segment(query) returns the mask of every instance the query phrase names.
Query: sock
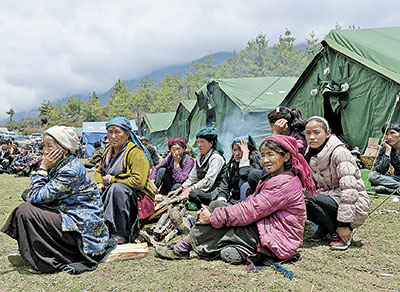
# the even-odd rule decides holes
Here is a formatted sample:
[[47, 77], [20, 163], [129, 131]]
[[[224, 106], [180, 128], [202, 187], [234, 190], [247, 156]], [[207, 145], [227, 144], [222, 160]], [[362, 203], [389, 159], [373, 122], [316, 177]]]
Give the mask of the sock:
[[179, 253], [185, 253], [189, 252], [192, 248], [191, 244], [188, 242], [187, 238], [185, 238], [179, 242], [178, 243], [174, 245], [174, 250]]

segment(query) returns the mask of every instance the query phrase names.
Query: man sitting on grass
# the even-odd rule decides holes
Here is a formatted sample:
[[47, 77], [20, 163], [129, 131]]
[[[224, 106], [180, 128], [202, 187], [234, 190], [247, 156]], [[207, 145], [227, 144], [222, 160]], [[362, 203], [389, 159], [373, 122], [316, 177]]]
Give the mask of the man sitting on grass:
[[[379, 193], [389, 194], [393, 193], [396, 189], [400, 187], [400, 123], [395, 121], [391, 121], [384, 124], [381, 131], [385, 134], [383, 142], [383, 146], [380, 150], [375, 166], [375, 171], [371, 172], [369, 176], [369, 179], [372, 184], [376, 186], [376, 192]], [[386, 174], [389, 169], [390, 164], [394, 167], [394, 175], [390, 175]], [[400, 195], [400, 190], [397, 190], [395, 194]]]

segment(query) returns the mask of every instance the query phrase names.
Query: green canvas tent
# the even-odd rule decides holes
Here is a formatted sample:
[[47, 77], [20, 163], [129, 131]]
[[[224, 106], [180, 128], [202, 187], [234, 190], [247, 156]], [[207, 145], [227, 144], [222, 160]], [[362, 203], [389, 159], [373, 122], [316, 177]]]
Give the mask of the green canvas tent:
[[219, 139], [226, 151], [229, 151], [230, 145], [234, 137], [251, 134], [258, 143], [270, 132], [266, 114], [278, 106], [295, 83], [297, 79], [289, 77], [258, 77], [256, 78], [218, 79], [211, 79], [202, 87], [196, 92], [197, 102], [189, 117], [190, 127], [189, 139], [190, 147], [195, 147], [195, 132], [201, 127], [214, 125], [219, 134]]
[[168, 143], [168, 130], [175, 115], [175, 112], [168, 112], [164, 113], [159, 113], [145, 114], [142, 120], [141, 125], [141, 132], [143, 136], [147, 137], [150, 143], [156, 146], [158, 153], [162, 153], [168, 151], [167, 141]]
[[353, 147], [358, 146], [363, 152], [370, 137], [381, 137], [381, 126], [387, 121], [395, 106], [394, 114], [392, 120], [399, 120], [400, 109], [396, 102], [396, 96], [400, 90], [400, 27], [393, 27], [389, 28], [360, 29], [352, 30], [332, 30], [321, 43], [322, 48], [302, 74], [281, 105], [300, 108], [305, 118], [315, 115], [324, 116], [329, 122], [334, 133], [338, 135], [342, 134], [345, 140]]
[[196, 100], [182, 100], [178, 106], [176, 112], [176, 113], [170, 126], [168, 130], [168, 137], [171, 138], [175, 138], [180, 137], [187, 141], [189, 133], [189, 123], [188, 118], [194, 107], [196, 103]]

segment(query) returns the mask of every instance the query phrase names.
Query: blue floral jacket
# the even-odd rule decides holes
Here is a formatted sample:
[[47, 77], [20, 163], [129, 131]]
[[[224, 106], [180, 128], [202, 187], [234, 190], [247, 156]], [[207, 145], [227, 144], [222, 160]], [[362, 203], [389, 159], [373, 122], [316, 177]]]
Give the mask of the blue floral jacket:
[[83, 251], [87, 254], [93, 256], [104, 253], [108, 242], [109, 236], [108, 230], [104, 222], [103, 208], [103, 204], [95, 182], [78, 159], [71, 155], [64, 162], [65, 165], [49, 176], [44, 176], [37, 174], [33, 174], [31, 178], [31, 184], [29, 192], [29, 202], [36, 205], [41, 205], [59, 211], [62, 217], [62, 231], [77, 231], [82, 235], [83, 247]]

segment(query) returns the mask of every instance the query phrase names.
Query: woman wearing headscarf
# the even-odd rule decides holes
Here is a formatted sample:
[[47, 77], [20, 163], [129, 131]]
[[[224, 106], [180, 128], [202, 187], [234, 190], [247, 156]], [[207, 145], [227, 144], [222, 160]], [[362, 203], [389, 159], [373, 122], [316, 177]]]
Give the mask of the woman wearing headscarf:
[[104, 222], [103, 205], [96, 184], [84, 167], [75, 156], [79, 143], [72, 127], [54, 126], [45, 131], [44, 136], [43, 160], [38, 171], [31, 176], [31, 185], [29, 190], [24, 192], [22, 196], [26, 202], [21, 204], [12, 212], [1, 231], [18, 241], [19, 253], [9, 254], [9, 261], [14, 265], [28, 264], [35, 270], [48, 273], [66, 270], [70, 268], [74, 270], [73, 264], [79, 262], [82, 269], [94, 269], [97, 265], [98, 261], [104, 257], [109, 237], [108, 231]]
[[195, 165], [192, 169], [187, 180], [183, 183], [182, 187], [177, 189], [173, 194], [183, 191], [183, 195], [188, 197], [188, 201], [195, 203], [199, 209], [202, 204], [208, 205], [211, 201], [216, 198], [218, 191], [217, 187], [219, 187], [221, 183], [222, 177], [226, 167], [223, 155], [224, 152], [222, 147], [218, 140], [218, 135], [215, 129], [211, 127], [206, 127], [196, 131], [196, 139], [198, 148], [200, 153], [195, 160]]
[[133, 241], [137, 235], [144, 222], [154, 211], [154, 196], [149, 178], [150, 168], [149, 157], [140, 142], [137, 136], [132, 132], [132, 128], [128, 119], [121, 117], [115, 117], [106, 124], [107, 134], [110, 145], [106, 149], [103, 155], [103, 158], [94, 176], [103, 199], [105, 211], [105, 220], [111, 234], [111, 237], [119, 243], [124, 243], [128, 241]]
[[251, 136], [236, 137], [231, 144], [232, 156], [227, 164], [226, 170], [222, 178], [221, 187], [217, 199], [227, 202], [230, 204], [235, 204], [241, 201], [244, 201], [250, 193], [248, 179], [248, 174], [253, 170], [261, 170], [262, 168], [259, 154], [257, 150], [255, 142]]
[[224, 261], [233, 264], [240, 264], [245, 262], [247, 256], [259, 253], [264, 257], [276, 261], [287, 259], [295, 255], [303, 240], [304, 225], [306, 220], [306, 209], [303, 190], [312, 195], [316, 192], [312, 178], [311, 171], [303, 156], [298, 153], [296, 140], [290, 136], [274, 135], [265, 139], [260, 146], [261, 160], [268, 173], [262, 177], [255, 192], [244, 201], [234, 205], [229, 205], [218, 200], [211, 203], [208, 208], [204, 207], [198, 212], [195, 226], [190, 231], [189, 236], [171, 248], [156, 246], [156, 252], [160, 257], [172, 259], [184, 259], [189, 257], [189, 251], [193, 249], [201, 258], [209, 260], [220, 258]]
[[164, 160], [153, 168], [150, 175], [150, 180], [152, 180], [152, 185], [154, 193], [158, 194], [159, 193], [166, 195], [171, 191], [174, 191], [181, 187], [183, 183], [187, 178], [194, 165], [193, 159], [188, 156], [185, 152], [187, 145], [185, 141], [181, 138], [173, 138], [168, 141], [168, 146], [170, 153]]

